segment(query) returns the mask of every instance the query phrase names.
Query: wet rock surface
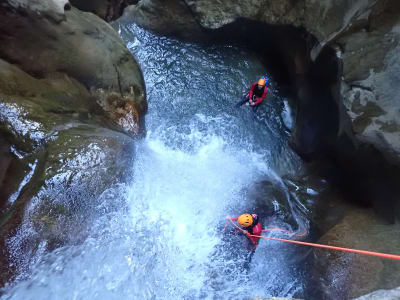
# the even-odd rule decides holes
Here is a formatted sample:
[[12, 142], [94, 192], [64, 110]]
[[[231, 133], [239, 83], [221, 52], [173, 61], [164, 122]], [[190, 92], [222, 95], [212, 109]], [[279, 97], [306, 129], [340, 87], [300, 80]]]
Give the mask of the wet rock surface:
[[395, 288], [397, 289], [389, 290], [379, 290], [374, 292], [367, 295], [362, 296], [354, 300], [396, 300], [400, 298], [400, 288]]
[[93, 14], [85, 13], [73, 8], [65, 12], [61, 20], [49, 17], [43, 12], [38, 13], [34, 11], [26, 10], [21, 6], [16, 8], [2, 6], [1, 11], [2, 43], [0, 47], [0, 56], [5, 60], [20, 67], [24, 71], [38, 78], [42, 78], [56, 72], [64, 73], [77, 80], [88, 88], [103, 88], [107, 90], [117, 91], [122, 94], [130, 92], [131, 88], [138, 92], [136, 102], [141, 103], [145, 102], [144, 84], [140, 69], [121, 39], [112, 27]]
[[[313, 275], [315, 280], [322, 284], [321, 294], [313, 295], [315, 298], [326, 299], [351, 299], [372, 292], [377, 289], [391, 289], [400, 286], [399, 265], [396, 261], [374, 257], [321, 249], [315, 249], [313, 252], [314, 266]], [[346, 212], [344, 218], [322, 236], [318, 243], [341, 247], [372, 251], [399, 255], [400, 243], [398, 236], [400, 228], [398, 224], [394, 225], [389, 225], [380, 219], [369, 208], [344, 207]]]
[[[0, 120], [4, 155], [0, 161], [4, 165], [1, 190], [1, 233], [2, 243], [15, 234], [18, 227], [24, 218], [28, 204], [36, 201], [47, 208], [47, 214], [39, 217], [31, 217], [35, 224], [48, 224], [47, 228], [40, 225], [41, 239], [36, 240], [42, 242], [49, 239], [49, 249], [62, 245], [67, 240], [65, 236], [70, 234], [71, 230], [62, 231], [67, 227], [60, 225], [61, 237], [53, 233], [56, 220], [54, 207], [68, 203], [87, 209], [88, 205], [100, 196], [102, 192], [114, 184], [126, 180], [128, 171], [124, 171], [130, 159], [133, 140], [127, 135], [123, 133], [123, 129], [109, 119], [93, 97], [83, 85], [66, 75], [55, 76], [50, 79], [35, 79], [14, 66], [1, 60]], [[69, 212], [69, 221], [73, 224], [84, 224], [83, 220], [72, 220], [80, 215], [75, 211]], [[8, 263], [2, 262], [4, 281], [10, 278]], [[7, 247], [3, 244], [3, 259], [8, 258]], [[27, 244], [34, 246], [37, 242]], [[57, 236], [56, 243], [53, 235]], [[51, 214], [52, 219], [46, 215]]]
[[75, 7], [82, 11], [94, 13], [98, 16], [107, 21], [111, 21], [116, 19], [122, 15], [124, 8], [131, 4], [137, 4], [138, 0], [100, 0], [102, 1], [94, 0], [71, 0], [70, 3]]
[[[349, 203], [345, 195], [333, 185], [315, 174], [296, 177], [284, 177], [283, 181], [290, 193], [290, 201], [287, 203], [287, 196], [268, 182], [260, 182], [254, 187], [254, 191], [248, 193], [247, 203], [254, 203], [264, 217], [266, 224], [273, 220], [272, 216], [277, 216], [295, 228], [295, 222], [291, 219], [295, 214], [302, 215], [307, 222], [298, 228], [298, 232], [307, 231], [306, 236], [295, 239], [320, 244], [399, 255], [400, 243], [397, 237], [400, 231], [399, 224], [389, 224], [385, 219], [379, 218], [372, 208], [368, 206], [361, 206], [357, 203]], [[306, 293], [306, 299], [352, 299], [379, 289], [391, 289], [400, 285], [399, 268], [397, 261], [374, 257], [315, 248], [298, 246], [291, 257], [297, 257], [306, 268], [306, 272], [309, 273], [310, 286]], [[311, 173], [318, 173], [319, 166], [309, 166]], [[378, 295], [387, 295], [382, 292], [372, 299], [382, 299]], [[391, 294], [387, 293], [388, 300]], [[394, 289], [393, 295], [397, 295]]]
[[[93, 14], [85, 13], [71, 7], [67, 1], [21, 1], [5, 1], [0, 8], [1, 23], [0, 44], [0, 151], [0, 234], [1, 268], [0, 285], [12, 279], [17, 269], [20, 275], [29, 265], [29, 257], [39, 251], [49, 251], [69, 243], [76, 243], [85, 239], [85, 229], [94, 210], [98, 209], [105, 191], [117, 187], [129, 178], [134, 139], [144, 134], [144, 117], [147, 107], [143, 77], [139, 67], [116, 32], [106, 23]], [[17, 236], [21, 225], [29, 227], [30, 235]], [[104, 99], [115, 99], [106, 107], [102, 106]]]
[[195, 40], [200, 41], [205, 41], [210, 38], [205, 31], [205, 29], [194, 19], [191, 11], [183, 1], [169, 0], [165, 1], [161, 0], [157, 0], [153, 1], [141, 1], [136, 5], [128, 6], [124, 13], [123, 19], [127, 20], [132, 19], [139, 25], [152, 31], [159, 34], [179, 37], [181, 39], [191, 41]]
[[[45, 252], [67, 245], [81, 243], [87, 237], [87, 229], [101, 208], [103, 198], [108, 196], [106, 192], [116, 188], [130, 176], [130, 170], [127, 166], [131, 163], [132, 139], [121, 133], [100, 127], [96, 124], [80, 124], [68, 129], [59, 131], [30, 164], [32, 173], [26, 175], [26, 183], [21, 183], [21, 190], [16, 192], [9, 200], [9, 208], [2, 217], [2, 238], [5, 238], [14, 265], [18, 270], [19, 276], [23, 277], [29, 269], [31, 263], [31, 259], [38, 251]], [[120, 205], [116, 200], [115, 205]], [[8, 273], [11, 278], [13, 274]]]

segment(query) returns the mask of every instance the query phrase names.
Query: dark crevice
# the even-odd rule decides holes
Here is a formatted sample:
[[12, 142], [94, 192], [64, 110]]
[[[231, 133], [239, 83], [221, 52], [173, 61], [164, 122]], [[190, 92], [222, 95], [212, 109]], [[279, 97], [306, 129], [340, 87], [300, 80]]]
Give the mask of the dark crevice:
[[64, 9], [66, 11], [68, 11], [72, 9], [72, 7], [70, 3], [69, 2], [65, 4]]
[[118, 69], [117, 66], [114, 65], [115, 70], [117, 75], [118, 89], [119, 87], [120, 94], [123, 98], [124, 95], [123, 94], [122, 84], [121, 86], [121, 77]]
[[109, 22], [113, 21], [117, 19], [122, 15], [125, 8], [130, 5], [139, 3], [138, 1], [132, 0], [100, 0], [102, 1], [94, 0], [70, 0], [71, 4], [80, 10], [87, 12], [90, 12], [97, 15], [106, 21]]
[[232, 44], [247, 48], [258, 53], [263, 58], [263, 62], [273, 78], [278, 84], [280, 92], [286, 96], [292, 97], [297, 107], [296, 128], [292, 134], [291, 144], [301, 157], [308, 161], [317, 159], [325, 155], [327, 151], [335, 142], [339, 128], [339, 107], [337, 101], [332, 94], [332, 87], [337, 84], [339, 68], [339, 62], [334, 49], [330, 47], [325, 47], [315, 61], [311, 61], [310, 52], [318, 40], [302, 28], [287, 25], [283, 26], [270, 25], [259, 22], [242, 19], [238, 20], [224, 27], [209, 32], [213, 42]]
[[263, 62], [271, 73], [276, 81], [281, 85], [294, 85], [298, 77], [306, 74], [310, 64], [310, 60], [308, 56], [308, 48], [309, 40], [313, 38], [303, 29], [288, 25], [284, 26], [270, 25], [254, 21], [239, 19], [236, 21], [217, 30], [209, 31], [213, 43], [233, 44], [238, 46], [247, 48], [259, 54], [263, 58]]

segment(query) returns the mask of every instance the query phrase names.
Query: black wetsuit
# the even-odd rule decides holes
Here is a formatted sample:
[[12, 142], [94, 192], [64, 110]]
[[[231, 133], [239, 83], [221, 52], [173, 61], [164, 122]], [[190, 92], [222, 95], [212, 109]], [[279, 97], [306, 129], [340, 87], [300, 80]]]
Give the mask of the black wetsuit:
[[236, 104], [236, 107], [239, 107], [243, 105], [249, 101], [250, 99], [250, 94], [252, 94], [252, 99], [254, 102], [257, 98], [258, 99], [262, 98], [261, 102], [260, 102], [257, 104], [252, 106], [254, 112], [256, 112], [264, 99], [267, 93], [267, 87], [265, 86], [259, 90], [257, 82], [255, 82], [250, 89], [249, 94], [248, 92], [240, 102]]
[[[248, 246], [247, 244], [248, 251], [249, 249], [247, 256], [246, 254], [246, 259], [243, 267], [248, 271], [249, 270], [251, 261], [256, 249], [258, 245], [258, 240], [256, 243], [251, 240], [251, 239], [247, 237]], [[244, 228], [243, 229], [247, 231], [249, 234], [254, 235], [253, 229], [259, 224], [259, 219], [258, 215], [255, 217], [253, 217], [253, 223], [250, 227]], [[255, 234], [258, 235], [258, 234], [259, 233]]]
[[253, 89], [253, 95], [254, 95], [259, 98], [262, 97], [262, 96], [264, 92], [266, 87], [264, 85], [262, 89], [260, 89], [259, 90], [258, 85], [255, 85]]
[[243, 229], [247, 231], [252, 235], [253, 235], [253, 230], [256, 225], [257, 227], [257, 225], [259, 222], [259, 217], [257, 216], [255, 217], [253, 217], [253, 223], [250, 227], [244, 228]]

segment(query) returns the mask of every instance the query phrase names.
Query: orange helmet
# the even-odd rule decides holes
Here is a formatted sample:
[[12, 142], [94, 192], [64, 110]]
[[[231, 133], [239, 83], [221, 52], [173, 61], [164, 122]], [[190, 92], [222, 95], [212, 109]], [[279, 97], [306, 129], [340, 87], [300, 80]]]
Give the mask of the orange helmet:
[[258, 80], [258, 85], [264, 86], [266, 82], [266, 79], [264, 78], [262, 78]]
[[250, 227], [253, 223], [253, 217], [249, 214], [242, 214], [238, 219], [238, 223], [242, 226], [248, 228], [246, 227]]

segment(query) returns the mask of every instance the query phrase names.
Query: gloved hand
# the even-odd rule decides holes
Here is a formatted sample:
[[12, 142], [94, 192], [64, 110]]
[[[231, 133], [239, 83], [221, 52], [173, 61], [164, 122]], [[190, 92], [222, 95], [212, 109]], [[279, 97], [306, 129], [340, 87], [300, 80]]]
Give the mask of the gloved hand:
[[256, 105], [256, 100], [257, 102], [258, 98], [254, 97], [250, 103], [251, 107], [252, 106]]

